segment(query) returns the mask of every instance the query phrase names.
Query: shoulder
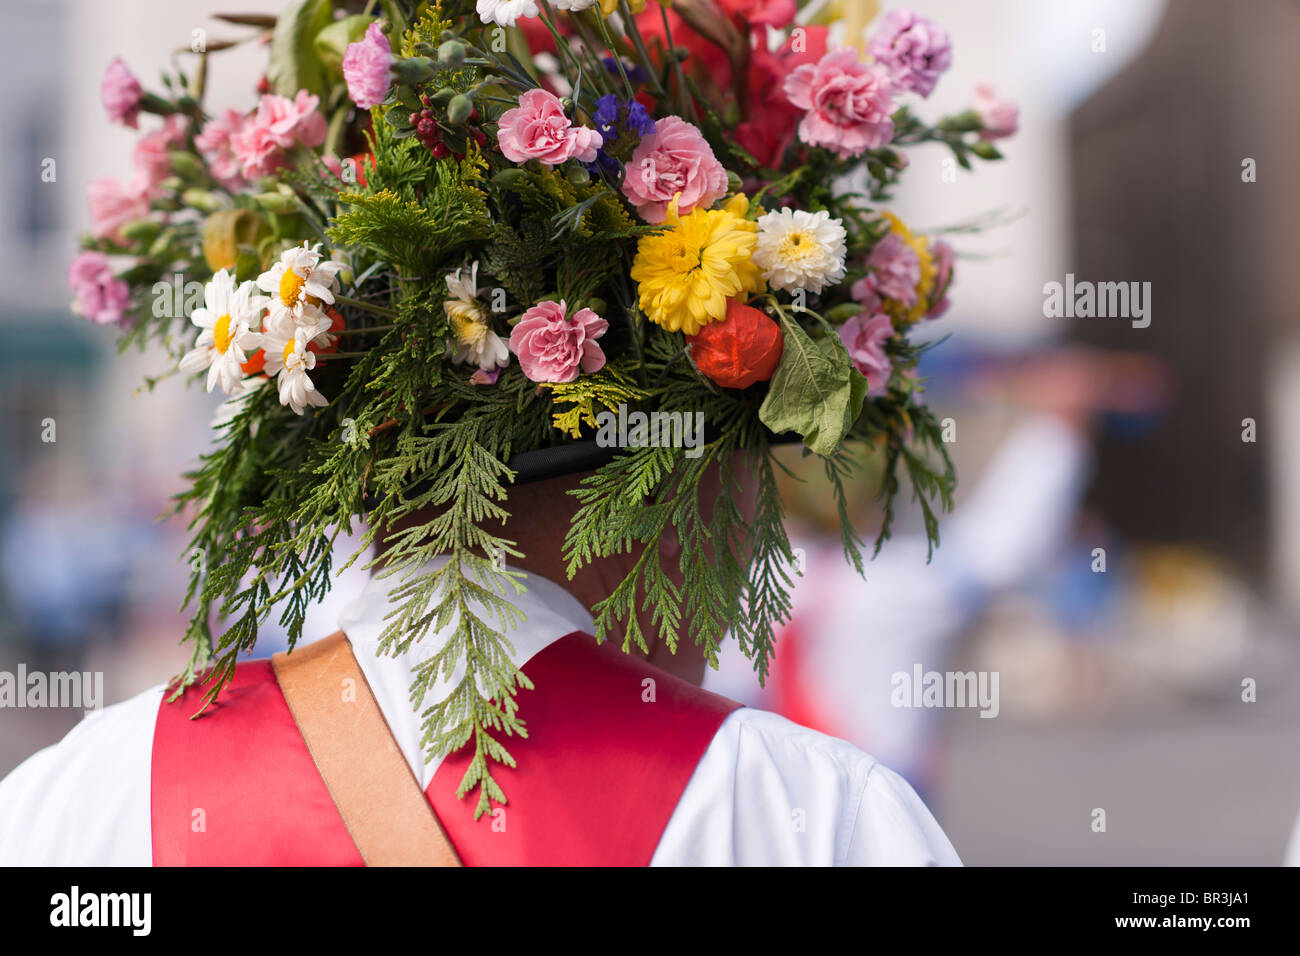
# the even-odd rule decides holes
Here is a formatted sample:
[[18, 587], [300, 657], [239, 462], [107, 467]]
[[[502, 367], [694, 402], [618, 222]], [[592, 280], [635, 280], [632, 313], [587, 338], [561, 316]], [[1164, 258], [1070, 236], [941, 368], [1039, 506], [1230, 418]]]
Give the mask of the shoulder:
[[692, 777], [662, 837], [653, 862], [660, 864], [808, 865], [956, 865], [960, 862], [945, 835], [913, 790], [902, 778], [847, 742], [804, 728], [775, 714], [746, 708], [736, 711], [722, 724]]
[[59, 742], [32, 755], [0, 782], [0, 865], [147, 865], [151, 864], [150, 789], [153, 732], [164, 688], [160, 685], [127, 700], [88, 715]]

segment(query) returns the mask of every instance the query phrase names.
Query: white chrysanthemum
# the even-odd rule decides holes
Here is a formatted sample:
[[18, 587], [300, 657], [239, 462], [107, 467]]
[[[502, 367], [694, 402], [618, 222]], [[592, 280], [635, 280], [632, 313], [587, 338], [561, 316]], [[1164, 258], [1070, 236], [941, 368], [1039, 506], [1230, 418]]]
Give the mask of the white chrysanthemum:
[[476, 9], [481, 20], [486, 24], [498, 24], [505, 27], [512, 27], [520, 17], [533, 18], [540, 14], [535, 0], [477, 0]]
[[845, 276], [846, 231], [840, 221], [831, 217], [827, 211], [809, 212], [785, 208], [758, 217], [758, 243], [752, 259], [763, 271], [763, 276], [773, 288], [787, 290], [803, 289], [819, 294], [824, 287], [839, 282]]
[[324, 407], [328, 402], [315, 387], [307, 373], [316, 367], [316, 354], [308, 349], [309, 344], [329, 329], [331, 320], [324, 318], [314, 325], [304, 326], [281, 320], [272, 320], [267, 332], [259, 338], [266, 355], [265, 373], [276, 378], [281, 405], [287, 405], [300, 416], [308, 406]]
[[305, 241], [302, 246], [285, 251], [271, 269], [261, 274], [256, 281], [259, 289], [271, 294], [270, 313], [272, 321], [287, 316], [300, 325], [316, 325], [321, 315], [320, 304], [335, 302], [333, 293], [338, 287], [338, 273], [344, 264], [329, 260], [321, 261], [319, 245], [312, 247]]
[[446, 354], [457, 366], [472, 362], [484, 371], [502, 367], [509, 363], [509, 352], [505, 342], [490, 327], [487, 309], [478, 298], [477, 271], [479, 264], [476, 260], [468, 270], [462, 268], [444, 277], [450, 295], [443, 303], [446, 314], [451, 324], [454, 337], [448, 341]]
[[256, 348], [259, 337], [252, 329], [259, 327], [261, 313], [268, 301], [266, 297], [253, 294], [255, 290], [253, 282], [246, 282], [236, 288], [233, 276], [225, 268], [216, 273], [204, 289], [204, 306], [194, 310], [190, 320], [201, 329], [193, 350], [186, 354], [179, 363], [181, 371], [191, 373], [209, 369], [206, 386], [209, 393], [218, 384], [227, 395], [235, 392], [244, 374], [241, 367], [248, 359], [245, 350]]
[[597, 0], [553, 0], [553, 5], [560, 10], [572, 12], [579, 12], [588, 9], [594, 5]]

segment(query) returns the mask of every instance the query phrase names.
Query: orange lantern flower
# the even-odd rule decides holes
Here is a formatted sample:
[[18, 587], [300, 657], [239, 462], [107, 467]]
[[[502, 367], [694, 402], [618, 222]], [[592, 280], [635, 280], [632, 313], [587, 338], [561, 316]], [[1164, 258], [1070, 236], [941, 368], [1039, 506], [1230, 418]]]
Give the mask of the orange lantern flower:
[[772, 377], [781, 357], [783, 346], [783, 335], [778, 324], [763, 312], [736, 299], [729, 299], [724, 320], [703, 326], [698, 334], [687, 337], [695, 364], [706, 377], [720, 386], [740, 389]]

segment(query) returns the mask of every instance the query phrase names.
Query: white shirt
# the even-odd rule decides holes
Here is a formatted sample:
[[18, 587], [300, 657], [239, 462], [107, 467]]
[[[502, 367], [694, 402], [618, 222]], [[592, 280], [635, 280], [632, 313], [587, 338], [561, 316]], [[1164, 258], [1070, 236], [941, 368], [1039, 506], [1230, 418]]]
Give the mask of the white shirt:
[[[688, 783], [660, 839], [651, 865], [961, 865], [958, 857], [931, 814], [904, 780], [848, 743], [808, 730], [770, 713], [742, 708], [724, 720]], [[0, 865], [151, 865], [150, 797], [152, 737], [164, 686], [160, 686], [89, 716], [58, 743], [32, 756], [0, 783]], [[407, 697], [413, 666], [435, 650], [441, 636], [435, 632], [397, 658], [375, 654], [394, 580], [375, 580], [345, 609], [339, 620], [399, 745], [423, 787], [427, 787], [440, 762], [423, 758], [420, 719]], [[513, 662], [520, 667], [549, 644], [576, 630], [594, 631], [589, 612], [563, 588], [537, 575], [524, 575], [527, 591], [511, 598], [527, 619], [508, 634]], [[425, 706], [446, 694], [459, 676], [435, 686]]]

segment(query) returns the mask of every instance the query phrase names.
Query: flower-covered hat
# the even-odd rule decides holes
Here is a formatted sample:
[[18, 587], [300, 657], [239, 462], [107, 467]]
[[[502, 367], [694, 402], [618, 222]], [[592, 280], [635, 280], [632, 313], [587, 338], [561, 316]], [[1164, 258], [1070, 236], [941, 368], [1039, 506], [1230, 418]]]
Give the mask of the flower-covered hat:
[[[676, 532], [683, 546], [674, 569], [653, 546], [594, 612], [599, 637], [646, 649], [637, 609], [653, 606], [660, 640], [693, 645], [711, 661], [730, 634], [766, 675], [774, 627], [788, 616], [792, 561], [771, 447], [792, 440], [820, 459], [840, 508], [845, 556], [861, 571], [862, 546], [843, 501], [851, 441], [884, 450], [885, 540], [893, 496], [909, 482], [937, 539], [934, 511], [948, 506], [954, 479], [935, 419], [922, 400], [913, 329], [947, 309], [953, 250], [882, 208], [916, 144], [941, 143], [961, 167], [1000, 156], [992, 141], [1015, 131], [1016, 108], [982, 87], [974, 109], [930, 124], [915, 114], [950, 63], [949, 39], [942, 27], [911, 11], [890, 11], [870, 38], [851, 27], [835, 47], [829, 27], [791, 0], [495, 0], [385, 1], [350, 16], [327, 0], [292, 0], [279, 15], [222, 18], [269, 41], [267, 69], [245, 111], [204, 108], [205, 62], [235, 41], [210, 42], [191, 71], [164, 74], [162, 93], [148, 93], [120, 59], [111, 63], [101, 91], [109, 119], [144, 131], [132, 181], [92, 184], [92, 232], [69, 272], [78, 313], [121, 328], [126, 344], [161, 343], [184, 373], [227, 394], [214, 441], [177, 505], [193, 517], [191, 660], [176, 690], [204, 678], [213, 700], [274, 609], [297, 641], [310, 603], [330, 588], [334, 541], [362, 517], [368, 542], [401, 524], [404, 532], [385, 560], [400, 606], [381, 642], [391, 652], [444, 627], [454, 635], [412, 678], [431, 754], [476, 747], [462, 790], [477, 791], [479, 812], [505, 797], [490, 773], [528, 713], [514, 699], [523, 678], [504, 652], [512, 608], [491, 584], [518, 577], [502, 559], [519, 553], [500, 525], [513, 483], [571, 471], [585, 472], [563, 551], [570, 571]], [[703, 476], [720, 473], [725, 505], [743, 468], [757, 475], [757, 514], [700, 501]], [[194, 289], [181, 315], [154, 289], [179, 271]], [[422, 708], [435, 677], [458, 673], [451, 695]]]

